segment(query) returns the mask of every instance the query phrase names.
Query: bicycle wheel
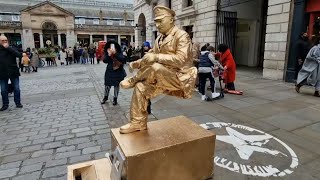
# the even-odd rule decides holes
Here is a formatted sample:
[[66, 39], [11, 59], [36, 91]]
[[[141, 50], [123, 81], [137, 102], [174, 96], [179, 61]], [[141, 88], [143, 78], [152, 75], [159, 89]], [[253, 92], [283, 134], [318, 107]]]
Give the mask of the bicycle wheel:
[[39, 63], [39, 67], [44, 67], [45, 65], [45, 61], [44, 60], [40, 60]]

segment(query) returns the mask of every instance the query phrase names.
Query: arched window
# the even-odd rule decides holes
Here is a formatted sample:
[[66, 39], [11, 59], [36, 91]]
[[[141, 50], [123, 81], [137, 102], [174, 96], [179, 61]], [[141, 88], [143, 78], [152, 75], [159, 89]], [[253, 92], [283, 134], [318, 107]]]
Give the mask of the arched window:
[[57, 27], [54, 23], [50, 22], [46, 22], [42, 25], [42, 29], [45, 30], [57, 30]]

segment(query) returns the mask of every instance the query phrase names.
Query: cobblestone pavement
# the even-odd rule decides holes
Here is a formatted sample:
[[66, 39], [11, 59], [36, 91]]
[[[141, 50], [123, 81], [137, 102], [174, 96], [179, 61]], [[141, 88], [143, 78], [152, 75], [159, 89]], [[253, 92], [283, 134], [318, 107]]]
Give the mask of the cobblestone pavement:
[[[42, 68], [38, 73], [24, 74], [21, 78], [21, 85], [24, 109], [17, 109], [12, 105], [14, 100], [10, 97], [11, 105], [8, 111], [0, 113], [0, 179], [13, 180], [31, 180], [39, 179], [66, 180], [67, 165], [89, 160], [102, 158], [110, 149], [111, 142], [109, 132], [110, 128], [117, 127], [127, 122], [128, 112], [132, 90], [120, 90], [119, 105], [113, 107], [111, 102], [101, 106], [99, 101], [103, 96], [104, 89], [103, 84], [105, 65], [74, 65], [56, 68]], [[228, 135], [227, 131], [211, 126], [210, 122], [222, 122], [242, 125], [257, 129], [278, 138], [296, 153], [299, 163], [298, 167], [290, 169], [291, 156], [288, 150], [284, 146], [269, 138], [262, 142], [253, 142], [255, 147], [267, 147], [271, 150], [277, 150], [283, 154], [275, 156], [264, 152], [255, 152], [247, 159], [240, 158], [238, 149], [229, 144], [223, 142], [220, 137], [216, 142], [215, 173], [213, 180], [225, 179], [294, 179], [299, 180], [303, 179], [314, 180], [319, 179], [320, 149], [320, 100], [309, 95], [313, 92], [310, 88], [302, 88], [302, 94], [296, 94], [291, 84], [261, 79], [259, 74], [252, 70], [239, 70], [236, 86], [245, 92], [244, 96], [226, 95], [224, 99], [212, 102], [202, 102], [198, 94], [188, 101], [166, 96], [160, 96], [152, 101], [152, 114], [148, 119], [153, 120], [182, 115], [186, 116], [198, 123], [213, 129], [218, 135]], [[285, 176], [264, 178], [257, 176], [252, 176], [253, 173], [268, 173], [270, 169], [254, 169], [255, 164], [258, 167], [276, 167], [280, 170], [288, 168]], [[257, 134], [257, 132], [250, 132], [230, 126], [229, 130], [233, 129], [243, 134]], [[234, 164], [239, 164], [238, 170]], [[112, 93], [109, 99], [112, 99]]]

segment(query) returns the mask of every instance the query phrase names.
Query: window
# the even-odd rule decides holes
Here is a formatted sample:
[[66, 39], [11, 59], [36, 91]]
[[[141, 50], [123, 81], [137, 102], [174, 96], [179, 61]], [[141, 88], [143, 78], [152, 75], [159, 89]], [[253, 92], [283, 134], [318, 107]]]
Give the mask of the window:
[[79, 24], [82, 24], [80, 25], [85, 24], [85, 18], [79, 18]]
[[125, 21], [121, 20], [119, 23], [119, 25], [124, 26], [125, 25]]
[[192, 25], [190, 26], [186, 26], [184, 27], [185, 31], [189, 34], [190, 38], [193, 39], [193, 26]]
[[0, 21], [2, 21], [2, 16], [0, 14]]
[[193, 0], [187, 0], [187, 5], [186, 3], [187, 6], [186, 7], [192, 6], [193, 4]]
[[75, 24], [79, 24], [79, 19], [75, 19]]
[[99, 19], [94, 19], [93, 22], [94, 25], [99, 25]]
[[113, 21], [111, 20], [107, 20], [107, 25], [113, 25]]
[[12, 21], [20, 21], [20, 16], [14, 15], [12, 17]]

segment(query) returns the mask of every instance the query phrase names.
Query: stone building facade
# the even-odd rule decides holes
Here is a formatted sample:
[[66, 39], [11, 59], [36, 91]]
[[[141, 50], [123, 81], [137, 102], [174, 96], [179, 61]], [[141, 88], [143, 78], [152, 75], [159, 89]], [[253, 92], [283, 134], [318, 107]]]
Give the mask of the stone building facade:
[[263, 77], [270, 79], [279, 80], [285, 79], [286, 65], [288, 61], [289, 48], [290, 26], [292, 20], [291, 15], [291, 11], [293, 7], [293, 0], [257, 0], [253, 1], [241, 0], [134, 0], [134, 6], [135, 22], [136, 26], [135, 31], [136, 45], [141, 45], [143, 41], [150, 41], [152, 45], [157, 35], [155, 26], [153, 22], [153, 15], [152, 10], [155, 5], [164, 5], [170, 8], [176, 12], [176, 23], [179, 27], [184, 29], [191, 35], [193, 42], [198, 42], [202, 44], [209, 43], [215, 46], [220, 43], [226, 43], [232, 47], [233, 53], [238, 64], [252, 67], [263, 68]]
[[13, 0], [5, 3], [0, 0], [0, 33], [8, 36], [11, 44], [23, 47], [23, 49], [36, 47], [37, 48], [45, 47], [48, 40], [55, 46], [66, 47], [72, 47], [79, 44], [88, 45], [101, 41], [114, 40], [124, 46], [128, 46], [134, 43], [134, 26], [132, 4], [115, 3], [98, 0], [79, 1], [73, 0], [60, 0], [37, 2], [41, 0]]

